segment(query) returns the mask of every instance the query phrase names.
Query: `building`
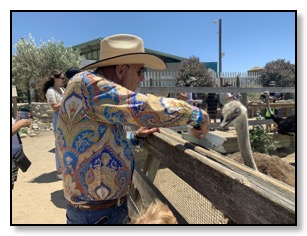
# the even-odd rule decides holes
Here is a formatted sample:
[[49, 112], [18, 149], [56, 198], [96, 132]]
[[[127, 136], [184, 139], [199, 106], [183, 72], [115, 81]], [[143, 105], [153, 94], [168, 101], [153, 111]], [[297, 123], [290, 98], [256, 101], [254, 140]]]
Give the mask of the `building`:
[[[98, 60], [99, 60], [100, 48], [100, 41], [104, 38], [98, 38], [84, 43], [73, 46], [72, 48], [81, 50], [80, 51], [80, 55], [85, 57], [85, 60], [81, 63], [80, 67], [83, 67]], [[153, 54], [163, 59], [167, 65], [168, 66], [166, 71], [176, 71], [180, 64], [185, 58], [165, 53], [145, 48], [145, 52]], [[206, 69], [210, 69], [216, 73], [217, 71], [217, 62], [203, 62], [203, 65], [204, 63]]]
[[259, 76], [263, 70], [264, 68], [257, 66], [254, 67], [247, 71], [248, 75], [251, 76]]

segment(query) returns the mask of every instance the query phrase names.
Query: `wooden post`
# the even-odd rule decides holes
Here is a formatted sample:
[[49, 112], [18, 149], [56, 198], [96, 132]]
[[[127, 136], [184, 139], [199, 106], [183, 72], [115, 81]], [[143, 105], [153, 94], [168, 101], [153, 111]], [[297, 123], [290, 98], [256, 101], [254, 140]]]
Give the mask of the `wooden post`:
[[[243, 93], [242, 96], [242, 104], [247, 108], [248, 108], [248, 104], [247, 93]], [[240, 79], [238, 75], [236, 78], [236, 87], [240, 87]]]
[[17, 116], [17, 97], [14, 97], [12, 98], [13, 102], [13, 114], [14, 120]]
[[224, 81], [223, 83], [223, 77], [220, 77], [220, 87], [224, 87], [223, 86]]
[[240, 87], [240, 79], [238, 75], [236, 78], [236, 87]]
[[13, 109], [13, 117], [16, 118], [17, 114], [17, 90], [15, 85], [12, 85], [12, 93]]
[[248, 105], [248, 102], [247, 93], [243, 93], [242, 96], [242, 103], [247, 109]]

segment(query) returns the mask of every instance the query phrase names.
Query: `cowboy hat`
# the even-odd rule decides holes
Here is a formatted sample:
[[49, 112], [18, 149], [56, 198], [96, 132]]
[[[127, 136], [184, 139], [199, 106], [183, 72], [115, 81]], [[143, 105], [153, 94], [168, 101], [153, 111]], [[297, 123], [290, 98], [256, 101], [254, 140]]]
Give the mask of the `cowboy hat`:
[[100, 41], [100, 60], [94, 63], [88, 65], [80, 69], [85, 70], [106, 66], [126, 64], [144, 64], [145, 67], [148, 67], [153, 69], [162, 70], [166, 69], [166, 65], [164, 61], [157, 56], [145, 52], [143, 41], [141, 38], [133, 35], [125, 34], [120, 34], [107, 37]]
[[186, 82], [189, 83], [194, 82], [198, 80], [194, 77], [190, 77], [188, 81]]
[[269, 84], [269, 86], [276, 86], [276, 82], [275, 81], [271, 81]]

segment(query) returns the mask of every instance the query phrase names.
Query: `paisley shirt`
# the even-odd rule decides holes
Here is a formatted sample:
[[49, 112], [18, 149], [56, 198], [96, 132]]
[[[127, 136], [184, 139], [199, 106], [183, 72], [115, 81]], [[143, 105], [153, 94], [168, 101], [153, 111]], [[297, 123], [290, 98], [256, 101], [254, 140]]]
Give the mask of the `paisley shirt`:
[[201, 123], [203, 118], [199, 108], [191, 106], [183, 101], [171, 98], [158, 97], [148, 94], [135, 93], [111, 81], [90, 72], [81, 72], [74, 77], [65, 92], [61, 102], [56, 133], [56, 141], [63, 170], [64, 182], [64, 195], [67, 200], [76, 204], [82, 204], [86, 202], [114, 199], [119, 198], [127, 194], [131, 183], [134, 166], [134, 141], [132, 133], [126, 133], [125, 125], [134, 125], [140, 127], [168, 127], [186, 124], [194, 124]]

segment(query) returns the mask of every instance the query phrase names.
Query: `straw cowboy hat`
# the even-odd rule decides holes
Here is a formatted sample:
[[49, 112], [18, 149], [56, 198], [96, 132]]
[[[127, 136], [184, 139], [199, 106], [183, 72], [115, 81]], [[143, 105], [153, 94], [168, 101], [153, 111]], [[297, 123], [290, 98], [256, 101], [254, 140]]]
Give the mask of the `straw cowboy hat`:
[[87, 65], [80, 70], [86, 70], [100, 67], [105, 66], [127, 64], [144, 64], [145, 67], [148, 67], [153, 69], [162, 70], [166, 69], [166, 65], [164, 61], [157, 56], [145, 52], [143, 40], [139, 37], [133, 35], [125, 34], [120, 34], [107, 37], [100, 41], [100, 60], [94, 63]]
[[194, 77], [190, 77], [188, 81], [186, 82], [189, 83], [194, 82], [198, 80]]
[[276, 86], [276, 82], [275, 81], [271, 81], [269, 84], [269, 86]]

